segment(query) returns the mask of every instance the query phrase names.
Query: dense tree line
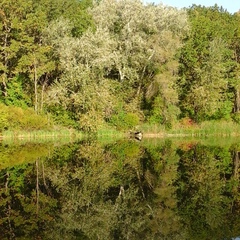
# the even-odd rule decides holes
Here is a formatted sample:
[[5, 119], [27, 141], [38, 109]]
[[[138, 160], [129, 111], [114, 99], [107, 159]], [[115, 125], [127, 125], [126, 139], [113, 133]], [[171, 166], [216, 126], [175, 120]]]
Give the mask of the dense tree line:
[[[138, 0], [105, 0], [99, 1], [81, 0], [42, 0], [37, 3], [32, 0], [25, 0], [19, 4], [12, 0], [0, 2], [0, 59], [1, 89], [0, 102], [8, 106], [14, 105], [23, 108], [33, 108], [37, 114], [50, 114], [57, 123], [93, 132], [100, 125], [107, 123], [122, 129], [132, 127], [144, 121], [170, 126], [180, 118], [188, 117], [198, 122], [213, 119], [232, 119], [238, 122], [240, 108], [239, 59], [240, 43], [240, 17], [238, 13], [231, 14], [216, 5], [212, 7], [193, 6], [189, 9], [181, 10], [159, 4], [145, 4]], [[4, 120], [0, 118], [0, 125]]]
[[205, 119], [211, 119], [230, 118], [231, 114], [237, 121], [237, 115], [239, 112], [239, 35], [239, 14], [231, 15], [223, 9], [216, 6], [208, 8], [196, 6], [192, 6], [188, 11], [189, 20], [191, 24], [191, 30], [186, 36], [184, 40], [184, 46], [181, 50], [179, 61], [180, 65], [179, 70], [179, 79], [178, 83], [179, 89], [179, 96], [182, 113], [191, 117], [196, 120], [201, 121]]

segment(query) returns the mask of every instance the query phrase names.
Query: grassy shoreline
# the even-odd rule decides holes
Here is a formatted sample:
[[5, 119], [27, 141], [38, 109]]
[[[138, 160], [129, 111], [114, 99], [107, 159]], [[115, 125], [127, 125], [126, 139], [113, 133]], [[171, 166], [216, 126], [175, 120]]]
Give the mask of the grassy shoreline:
[[145, 137], [151, 138], [156, 137], [193, 137], [220, 136], [227, 136], [240, 136], [240, 125], [234, 122], [230, 121], [207, 121], [199, 124], [186, 125], [179, 123], [175, 125], [172, 129], [168, 129], [164, 128], [164, 126], [155, 125], [151, 125], [147, 124], [142, 126], [143, 132]]
[[[137, 127], [136, 130], [143, 132], [144, 138], [154, 138], [177, 137], [206, 137], [210, 136], [221, 137], [240, 136], [240, 125], [233, 122], [223, 121], [210, 121], [197, 124], [186, 126], [181, 124], [177, 124], [171, 129], [167, 129], [161, 125], [156, 125], [144, 124]], [[129, 131], [120, 131], [113, 128], [107, 127], [102, 128], [98, 130], [96, 134], [90, 134], [77, 131], [78, 130], [63, 128], [59, 127], [52, 130], [39, 130], [29, 131], [13, 130], [3, 131], [0, 135], [0, 140], [11, 139], [26, 139], [30, 140], [37, 139], [55, 139], [64, 138], [77, 139], [82, 138], [88, 136], [93, 136], [97, 138], [121, 138], [129, 136]]]
[[58, 129], [56, 130], [40, 130], [26, 131], [18, 130], [10, 131], [12, 130], [7, 131], [3, 131], [0, 135], [0, 140], [11, 139], [19, 139], [17, 140], [26, 139], [30, 140], [39, 139], [50, 139], [69, 138], [81, 138], [83, 134], [72, 129]]

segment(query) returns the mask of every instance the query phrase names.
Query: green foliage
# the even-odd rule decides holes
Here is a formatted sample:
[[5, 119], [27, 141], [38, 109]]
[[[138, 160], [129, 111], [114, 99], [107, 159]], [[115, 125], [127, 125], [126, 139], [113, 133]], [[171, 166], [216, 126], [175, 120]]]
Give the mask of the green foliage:
[[178, 116], [180, 113], [180, 112], [177, 106], [173, 104], [166, 104], [166, 101], [161, 97], [163, 96], [158, 96], [154, 98], [149, 115], [148, 119], [146, 120], [151, 124], [161, 124], [166, 126], [166, 128], [170, 129], [172, 126], [177, 120]]
[[217, 6], [211, 7], [194, 6], [188, 10], [189, 19], [191, 27], [190, 33], [184, 39], [184, 45], [181, 51], [179, 60], [180, 62], [178, 87], [180, 98], [180, 105], [183, 116], [188, 116], [196, 121], [200, 122], [207, 119], [216, 118], [228, 118], [232, 110], [230, 108], [232, 100], [230, 97], [232, 90], [228, 88], [231, 84], [233, 75], [231, 74], [236, 64], [233, 58], [232, 42], [234, 38], [234, 30], [238, 21], [235, 16], [231, 15]]
[[79, 129], [83, 130], [84, 132], [95, 133], [97, 132], [98, 126], [99, 124], [100, 126], [102, 119], [100, 118], [99, 120], [98, 116], [98, 113], [90, 111], [89, 112], [85, 114], [81, 114], [79, 121]]
[[4, 105], [0, 103], [0, 131], [1, 131], [8, 128], [9, 124], [8, 120], [7, 107]]
[[109, 121], [111, 125], [115, 126], [117, 129], [122, 130], [132, 129], [136, 126], [139, 125], [140, 120], [138, 115], [134, 113], [128, 113], [124, 111], [121, 111], [117, 114], [113, 114], [110, 119]]
[[216, 113], [217, 114], [213, 117], [216, 119], [223, 119], [231, 121], [231, 113], [233, 108], [233, 104], [232, 101], [228, 100], [225, 100], [220, 106], [220, 107]]
[[[90, 10], [96, 29], [89, 29], [77, 38], [70, 35], [71, 24], [65, 17], [52, 22], [46, 30], [46, 40], [53, 48], [55, 53], [59, 58], [60, 65], [64, 70], [58, 82], [52, 85], [49, 90], [48, 105], [63, 104], [64, 108], [73, 112], [80, 122], [80, 128], [92, 130], [103, 120], [110, 121], [120, 128], [130, 128], [138, 123], [138, 117], [131, 113], [141, 112], [141, 102], [146, 90], [155, 76], [158, 68], [163, 72], [167, 72], [158, 78], [162, 91], [156, 94], [164, 93], [164, 98], [167, 98], [166, 106], [169, 102], [176, 106], [177, 93], [173, 88], [173, 83], [176, 78], [173, 73], [177, 68], [175, 55], [177, 49], [181, 46], [180, 39], [182, 35], [188, 28], [186, 13], [172, 8], [166, 8], [161, 5], [145, 5], [139, 1], [118, 1], [117, 0], [95, 2]], [[122, 101], [126, 112], [114, 114], [114, 108]]]
[[148, 119], [149, 123], [152, 124], [156, 123], [161, 124], [163, 124], [164, 120], [163, 111], [162, 111], [164, 103], [163, 104], [163, 99], [159, 96], [155, 98], [152, 105], [149, 118]]
[[[37, 158], [40, 158], [47, 157], [52, 150], [53, 152], [53, 143], [46, 146], [46, 144], [34, 143], [18, 144], [14, 143], [16, 144], [8, 144], [10, 145], [4, 144], [0, 145], [0, 159], [1, 157], [0, 168], [2, 170], [8, 168], [13, 168], [14, 166], [16, 170], [18, 165], [19, 166], [23, 164], [26, 166], [30, 163], [34, 162]], [[19, 179], [15, 179], [16, 181], [21, 180]], [[20, 176], [16, 177], [19, 178]]]
[[17, 239], [26, 239], [30, 236], [34, 239], [86, 239], [90, 240], [101, 239], [107, 240], [118, 239], [129, 239], [133, 240], [146, 239], [176, 239], [180, 240], [193, 239], [229, 239], [238, 235], [240, 223], [239, 216], [240, 211], [239, 172], [239, 145], [236, 138], [231, 145], [226, 138], [224, 144], [218, 145], [206, 139], [195, 139], [190, 141], [175, 139], [150, 140], [139, 142], [123, 139], [104, 144], [94, 140], [85, 139], [80, 142], [70, 143], [55, 147], [57, 143], [47, 144], [0, 144], [0, 157], [4, 164], [0, 164], [0, 230], [2, 239], [8, 239], [12, 236]]
[[26, 108], [31, 106], [31, 100], [27, 94], [24, 90], [24, 81], [23, 83], [24, 78], [21, 76], [19, 76], [13, 79], [9, 82], [7, 84], [8, 93], [6, 97], [3, 99], [5, 104], [9, 106], [11, 105], [23, 108]]
[[[229, 228], [226, 228], [225, 222], [229, 215], [227, 207], [231, 202], [227, 197], [229, 193], [234, 191], [234, 187], [227, 186], [233, 182], [225, 177], [229, 176], [229, 171], [232, 167], [232, 158], [229, 149], [217, 147], [205, 146], [200, 144], [196, 144], [189, 149], [181, 152], [180, 154], [181, 158], [179, 163], [178, 188], [178, 199], [181, 199], [181, 203], [179, 206], [179, 214], [183, 216], [184, 225], [189, 226], [187, 230], [188, 235], [187, 239], [201, 239], [211, 236], [210, 239], [219, 239], [221, 235], [225, 234], [225, 237], [233, 234]], [[231, 178], [235, 178], [233, 174]]]
[[77, 128], [77, 124], [76, 120], [75, 120], [72, 112], [66, 110], [60, 105], [56, 106], [54, 106], [48, 107], [48, 113], [50, 113], [52, 120], [56, 123], [66, 127], [73, 128]]
[[[11, 0], [6, 2], [0, 3], [0, 17], [1, 21], [0, 30], [0, 69], [2, 73], [0, 81], [3, 98], [3, 102], [9, 105], [14, 105], [24, 107], [34, 105], [36, 112], [42, 112], [44, 103], [45, 91], [46, 87], [61, 73], [58, 67], [58, 57], [53, 53], [52, 48], [47, 44], [43, 33], [45, 28], [53, 21], [61, 17], [71, 20], [72, 24], [72, 35], [77, 36], [81, 35], [91, 24], [91, 18], [86, 9], [91, 5], [91, 1], [59, 0], [40, 0], [37, 4], [31, 0], [24, 0], [18, 3]], [[22, 85], [23, 79], [18, 76], [24, 76], [24, 86]], [[27, 98], [25, 94], [29, 95]], [[22, 87], [24, 88], [22, 92]]]
[[[146, 119], [151, 124], [163, 124], [167, 128], [174, 127], [178, 117], [189, 117], [197, 122], [232, 118], [237, 122], [240, 109], [240, 85], [239, 80], [240, 58], [240, 14], [231, 14], [217, 6], [207, 7], [194, 5], [188, 9], [180, 10], [159, 4], [145, 4], [138, 0], [106, 0], [98, 1], [84, 0], [80, 1], [72, 0], [23, 0], [19, 2], [10, 0], [0, 2], [0, 90], [1, 88], [0, 101], [6, 105], [25, 108], [34, 106], [36, 113], [50, 112], [54, 116], [54, 121], [65, 126], [95, 132], [105, 121], [120, 129], [129, 129]], [[30, 129], [42, 125], [34, 117], [23, 122], [15, 120], [9, 124], [6, 116], [10, 114], [3, 109], [0, 124], [2, 129], [16, 128], [18, 124], [25, 128], [30, 124]], [[121, 102], [124, 111], [116, 110]]]
[[0, 109], [1, 113], [0, 120], [0, 130], [28, 130], [26, 131], [32, 130], [49, 129], [51, 125], [50, 121], [49, 120], [46, 116], [37, 115], [32, 109], [23, 109], [18, 107], [12, 106], [7, 106], [3, 104], [0, 104]]

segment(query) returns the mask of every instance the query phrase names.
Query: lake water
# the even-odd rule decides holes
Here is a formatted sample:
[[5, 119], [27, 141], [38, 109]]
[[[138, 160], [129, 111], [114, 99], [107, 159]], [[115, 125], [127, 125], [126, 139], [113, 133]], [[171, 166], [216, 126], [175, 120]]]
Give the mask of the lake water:
[[108, 141], [104, 140], [91, 140], [87, 139], [76, 142], [20, 143], [0, 142], [0, 239], [31, 239], [38, 240], [42, 239], [65, 240], [71, 239], [88, 240], [113, 240], [117, 239], [132, 240], [208, 240], [228, 240], [240, 237], [240, 139], [144, 139], [140, 142], [134, 140], [124, 139]]

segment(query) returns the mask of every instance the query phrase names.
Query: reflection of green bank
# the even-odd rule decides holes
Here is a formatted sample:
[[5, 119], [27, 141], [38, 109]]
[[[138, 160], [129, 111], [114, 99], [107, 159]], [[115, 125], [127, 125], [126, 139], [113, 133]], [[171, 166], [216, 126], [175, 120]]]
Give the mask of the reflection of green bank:
[[40, 158], [44, 158], [48, 156], [52, 153], [54, 146], [53, 144], [41, 144], [28, 143], [24, 144], [14, 144], [9, 145], [7, 144], [0, 144], [0, 169], [4, 169], [9, 167], [13, 167], [13, 166], [27, 163], [31, 163], [35, 161]]
[[[209, 239], [213, 240], [228, 239], [239, 235], [240, 223], [239, 173], [240, 167], [239, 145], [236, 138], [230, 145], [230, 139], [225, 139], [226, 143], [217, 144], [211, 139], [178, 139], [174, 138], [162, 139], [144, 139], [140, 142], [133, 139], [116, 139], [112, 141], [99, 142], [95, 139], [87, 139], [71, 144], [48, 143], [0, 144], [0, 171], [0, 197], [0, 229], [1, 235], [7, 239], [11, 230], [17, 239], [28, 239], [28, 235], [35, 239], [87, 239], [91, 240], [100, 239], [129, 239], [133, 240], [144, 239], [172, 239], [185, 240], [192, 239], [196, 240]], [[11, 206], [11, 215], [7, 213]]]
[[142, 144], [145, 146], [155, 146], [160, 145], [165, 143], [167, 141], [172, 143], [170, 144], [176, 147], [186, 145], [201, 144], [207, 146], [217, 146], [226, 147], [230, 148], [232, 145], [237, 146], [240, 152], [240, 138], [239, 136], [233, 137], [216, 137], [212, 136], [208, 137], [193, 137], [189, 136], [187, 137], [177, 137], [153, 138], [146, 138], [148, 137], [143, 138]]

